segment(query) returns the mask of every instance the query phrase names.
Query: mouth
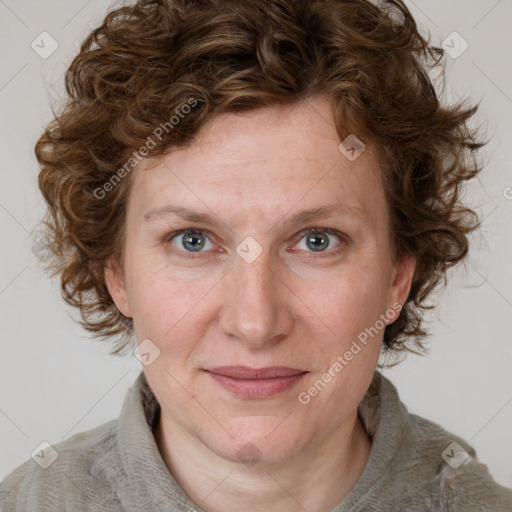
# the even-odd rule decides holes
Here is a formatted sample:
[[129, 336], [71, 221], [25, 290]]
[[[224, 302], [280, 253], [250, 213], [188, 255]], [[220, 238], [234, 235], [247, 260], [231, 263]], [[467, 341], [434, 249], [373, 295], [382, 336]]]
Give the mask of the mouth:
[[297, 385], [304, 377], [308, 372], [303, 370], [286, 367], [278, 367], [278, 366], [256, 369], [240, 366], [226, 366], [205, 370], [208, 375], [219, 384], [226, 389], [239, 396], [250, 398], [267, 398], [283, 392]]

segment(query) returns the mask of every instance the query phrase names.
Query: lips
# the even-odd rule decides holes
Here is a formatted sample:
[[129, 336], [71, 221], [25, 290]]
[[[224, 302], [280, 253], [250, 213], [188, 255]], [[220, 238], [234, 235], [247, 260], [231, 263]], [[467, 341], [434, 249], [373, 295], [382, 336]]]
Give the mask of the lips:
[[282, 377], [290, 377], [306, 372], [302, 370], [292, 368], [276, 366], [258, 369], [254, 369], [242, 366], [227, 366], [223, 367], [219, 367], [208, 370], [211, 373], [237, 379], [266, 379]]
[[206, 370], [207, 374], [225, 389], [239, 396], [247, 398], [267, 398], [283, 392], [295, 386], [308, 372], [303, 370], [287, 367], [282, 367], [278, 366], [256, 369], [240, 366], [225, 366]]

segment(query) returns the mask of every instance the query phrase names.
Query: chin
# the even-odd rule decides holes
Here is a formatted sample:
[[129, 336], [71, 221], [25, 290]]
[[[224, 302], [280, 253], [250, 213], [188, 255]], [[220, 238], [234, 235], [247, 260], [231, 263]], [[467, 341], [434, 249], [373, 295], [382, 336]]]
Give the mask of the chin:
[[232, 437], [224, 431], [222, 438], [203, 440], [207, 446], [219, 456], [232, 462], [243, 463], [249, 468], [254, 467], [259, 463], [278, 464], [288, 461], [296, 455], [310, 440], [304, 431], [296, 432], [289, 429], [290, 425], [286, 425], [287, 421], [282, 418], [264, 416], [241, 417], [232, 422], [228, 431], [232, 433]]

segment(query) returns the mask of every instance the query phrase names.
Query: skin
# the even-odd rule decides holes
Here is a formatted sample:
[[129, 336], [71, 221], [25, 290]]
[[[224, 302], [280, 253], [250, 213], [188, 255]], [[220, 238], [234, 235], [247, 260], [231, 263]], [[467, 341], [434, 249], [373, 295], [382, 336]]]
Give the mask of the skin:
[[[143, 370], [162, 410], [155, 437], [165, 464], [185, 491], [203, 509], [209, 512], [232, 510], [328, 512], [347, 495], [362, 474], [372, 446], [356, 409], [370, 384], [382, 346], [382, 328], [307, 405], [299, 402], [298, 394], [309, 389], [351, 345], [356, 336], [407, 299], [415, 266], [410, 258], [392, 262], [387, 208], [376, 155], [370, 143], [356, 161], [349, 161], [338, 149], [339, 141], [328, 102], [319, 96], [291, 106], [268, 107], [243, 113], [219, 115], [206, 125], [190, 147], [173, 151], [156, 164], [148, 160], [135, 171], [127, 211], [123, 269], [110, 262], [105, 273], [111, 295], [120, 311], [133, 319], [138, 342], [148, 338], [160, 349], [160, 355]], [[298, 385], [270, 398], [241, 398], [219, 385], [204, 369], [230, 365], [254, 367], [286, 366], [309, 371]], [[219, 225], [182, 219], [173, 213], [144, 217], [149, 211], [176, 204], [214, 216]], [[324, 218], [289, 225], [284, 222], [300, 211], [337, 203], [342, 209], [351, 206], [362, 213], [345, 213], [339, 209]], [[198, 252], [187, 251], [183, 236], [172, 233], [187, 228], [201, 230], [205, 246]], [[237, 254], [236, 248], [249, 236], [256, 240], [263, 252], [250, 264]], [[305, 238], [312, 228], [336, 230], [340, 235], [323, 232], [329, 241], [328, 247], [316, 252]], [[254, 461], [244, 464], [239, 452], [248, 442]]]

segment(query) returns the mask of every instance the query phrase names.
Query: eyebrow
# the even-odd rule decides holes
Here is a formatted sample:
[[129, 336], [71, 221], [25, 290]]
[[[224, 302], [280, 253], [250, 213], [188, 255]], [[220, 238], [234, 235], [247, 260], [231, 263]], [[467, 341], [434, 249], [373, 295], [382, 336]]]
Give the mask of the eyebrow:
[[[324, 219], [339, 214], [346, 216], [366, 217], [367, 213], [363, 208], [355, 204], [341, 203], [335, 203], [301, 211], [288, 218], [283, 218], [281, 224], [285, 226], [293, 226]], [[170, 215], [175, 215], [189, 222], [207, 224], [215, 227], [219, 227], [223, 224], [216, 215], [196, 211], [185, 207], [174, 205], [170, 205], [152, 209], [144, 214], [144, 219], [148, 221]]]

